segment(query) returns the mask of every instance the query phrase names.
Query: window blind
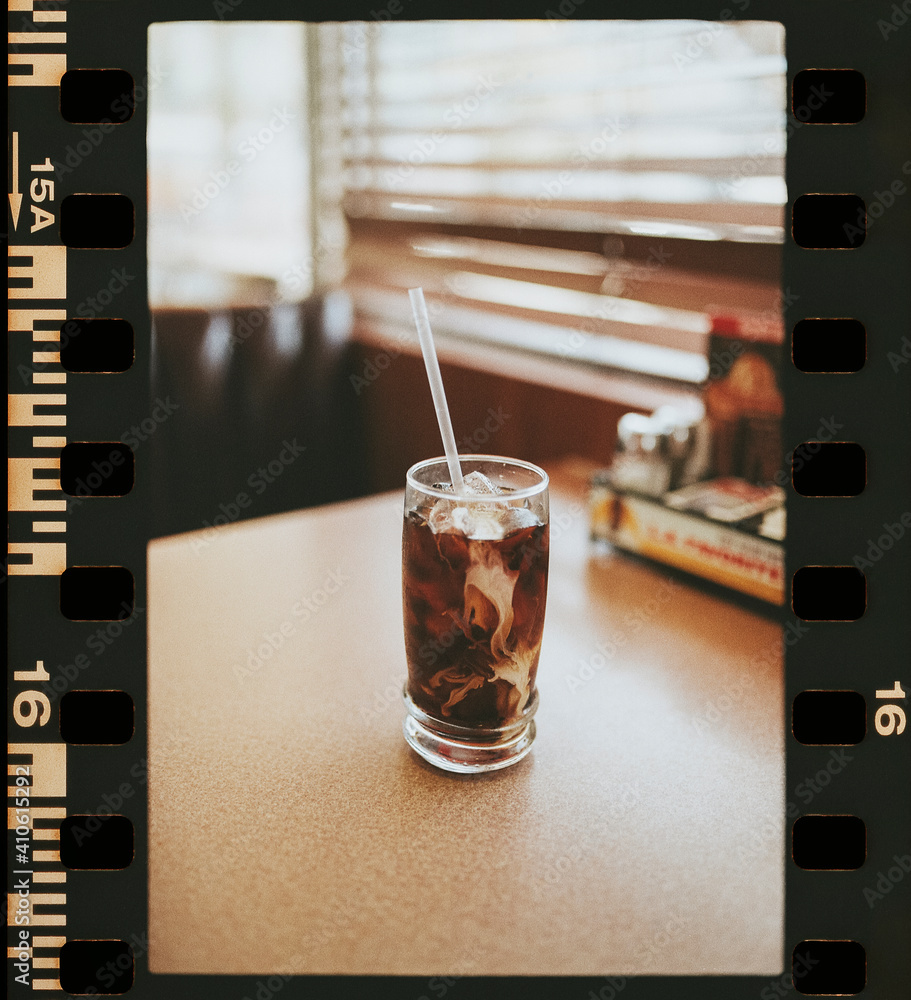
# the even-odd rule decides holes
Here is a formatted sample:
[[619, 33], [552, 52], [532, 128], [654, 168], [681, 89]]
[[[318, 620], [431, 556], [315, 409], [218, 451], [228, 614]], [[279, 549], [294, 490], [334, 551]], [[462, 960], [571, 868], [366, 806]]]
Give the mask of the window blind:
[[[411, 324], [405, 288], [422, 285], [431, 305], [435, 332], [627, 373], [697, 386], [706, 377], [706, 350], [713, 313], [741, 312], [780, 322], [777, 266], [783, 234], [786, 77], [782, 25], [768, 22], [628, 21], [543, 20], [322, 25], [326, 41], [342, 50], [338, 131], [342, 166], [342, 201], [349, 225], [348, 278], [362, 329], [381, 340]], [[623, 250], [637, 242], [640, 259]]]
[[463, 21], [344, 26], [343, 128], [346, 208], [350, 216], [672, 236], [757, 242], [783, 241], [785, 122], [785, 68], [782, 26], [774, 22], [612, 21]]

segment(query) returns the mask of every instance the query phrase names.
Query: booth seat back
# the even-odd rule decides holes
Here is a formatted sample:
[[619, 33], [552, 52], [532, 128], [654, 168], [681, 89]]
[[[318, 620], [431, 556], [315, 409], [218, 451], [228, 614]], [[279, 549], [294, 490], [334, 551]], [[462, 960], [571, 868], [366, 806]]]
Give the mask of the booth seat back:
[[281, 304], [270, 308], [209, 311], [194, 309], [153, 310], [153, 398], [170, 399], [171, 412], [151, 435], [153, 487], [153, 534], [171, 534], [346, 499], [367, 492], [365, 448], [360, 408], [350, 382], [352, 312], [345, 292], [334, 291], [299, 304]]

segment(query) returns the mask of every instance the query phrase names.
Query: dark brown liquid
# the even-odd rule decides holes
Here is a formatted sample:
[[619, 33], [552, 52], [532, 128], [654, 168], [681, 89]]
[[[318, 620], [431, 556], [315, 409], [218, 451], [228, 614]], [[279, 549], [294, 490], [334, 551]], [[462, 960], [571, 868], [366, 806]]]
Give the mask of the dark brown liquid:
[[474, 540], [457, 533], [441, 532], [436, 535], [418, 513], [406, 514], [403, 537], [403, 582], [405, 637], [409, 673], [408, 690], [413, 701], [429, 716], [463, 727], [498, 727], [520, 720], [533, 694], [544, 621], [548, 558], [548, 526], [542, 525], [520, 529], [499, 540]]

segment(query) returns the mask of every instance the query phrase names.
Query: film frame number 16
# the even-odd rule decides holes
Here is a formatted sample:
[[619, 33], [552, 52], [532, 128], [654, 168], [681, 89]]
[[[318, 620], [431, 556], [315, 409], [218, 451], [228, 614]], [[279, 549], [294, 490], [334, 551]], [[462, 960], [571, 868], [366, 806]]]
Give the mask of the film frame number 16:
[[[901, 734], [906, 729], [906, 714], [904, 709], [896, 704], [886, 704], [878, 706], [875, 717], [875, 726], [877, 733], [884, 736]], [[906, 693], [902, 688], [899, 681], [895, 681], [893, 688], [876, 690], [876, 699], [906, 699]]]

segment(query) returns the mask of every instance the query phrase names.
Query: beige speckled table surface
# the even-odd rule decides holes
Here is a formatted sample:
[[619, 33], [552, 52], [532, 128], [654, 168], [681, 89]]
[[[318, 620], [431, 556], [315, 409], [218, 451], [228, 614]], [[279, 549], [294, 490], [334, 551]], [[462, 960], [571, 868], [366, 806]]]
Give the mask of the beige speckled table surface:
[[546, 628], [539, 672], [538, 736], [531, 755], [513, 768], [476, 777], [441, 773], [419, 759], [402, 740], [400, 691], [405, 672], [400, 599], [401, 494], [390, 494], [153, 541], [149, 550], [150, 965], [153, 972], [224, 973], [617, 975], [781, 972], [783, 948], [783, 696], [780, 625], [621, 555], [595, 556], [589, 551], [583, 493], [564, 476], [552, 485], [552, 551]]

